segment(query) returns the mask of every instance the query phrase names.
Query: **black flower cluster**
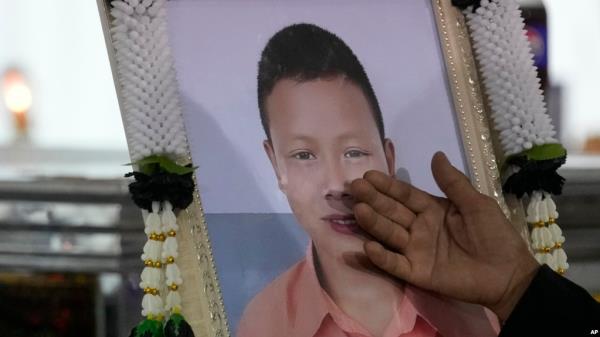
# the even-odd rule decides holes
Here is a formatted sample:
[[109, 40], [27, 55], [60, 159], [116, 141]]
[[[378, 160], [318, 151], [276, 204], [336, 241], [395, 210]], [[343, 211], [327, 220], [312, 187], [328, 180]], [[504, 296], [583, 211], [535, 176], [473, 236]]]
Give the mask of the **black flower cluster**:
[[543, 190], [554, 195], [561, 195], [565, 179], [557, 173], [557, 169], [566, 162], [566, 156], [545, 160], [529, 160], [524, 156], [519, 156], [510, 159], [507, 163], [520, 167], [519, 171], [513, 174], [507, 179], [503, 185], [503, 191], [506, 193], [511, 193], [520, 198], [525, 194], [531, 195], [532, 191]]
[[452, 0], [452, 4], [462, 10], [463, 10], [469, 7], [469, 6], [473, 6], [473, 11], [474, 11], [481, 6], [481, 0]]
[[135, 181], [129, 184], [129, 191], [134, 202], [139, 207], [151, 211], [153, 201], [169, 201], [172, 205], [174, 209], [185, 209], [193, 201], [194, 185], [192, 173], [183, 174], [183, 175], [161, 171], [150, 174], [146, 174], [141, 172], [131, 172], [126, 174], [125, 177], [134, 177]]

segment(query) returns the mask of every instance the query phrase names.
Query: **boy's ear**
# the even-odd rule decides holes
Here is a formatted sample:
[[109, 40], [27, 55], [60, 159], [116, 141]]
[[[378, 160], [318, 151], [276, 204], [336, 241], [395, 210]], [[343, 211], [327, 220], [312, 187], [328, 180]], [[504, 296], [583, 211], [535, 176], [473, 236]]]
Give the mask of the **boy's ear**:
[[285, 187], [282, 181], [281, 175], [276, 159], [274, 151], [272, 144], [270, 140], [264, 140], [263, 143], [263, 147], [269, 159], [274, 170], [275, 174], [277, 178], [279, 189], [283, 192], [285, 192]]
[[383, 143], [384, 151], [386, 159], [388, 169], [388, 173], [391, 177], [395, 175], [395, 149], [392, 141], [388, 138], [386, 138]]

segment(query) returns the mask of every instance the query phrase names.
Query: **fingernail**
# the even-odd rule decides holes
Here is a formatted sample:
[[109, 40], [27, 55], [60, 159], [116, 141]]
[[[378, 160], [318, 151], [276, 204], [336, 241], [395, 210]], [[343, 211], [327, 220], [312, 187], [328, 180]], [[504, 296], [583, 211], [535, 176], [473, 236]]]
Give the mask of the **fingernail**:
[[444, 152], [440, 151], [438, 151], [433, 155], [435, 156], [439, 156], [445, 160], [446, 161], [448, 161], [448, 159]]

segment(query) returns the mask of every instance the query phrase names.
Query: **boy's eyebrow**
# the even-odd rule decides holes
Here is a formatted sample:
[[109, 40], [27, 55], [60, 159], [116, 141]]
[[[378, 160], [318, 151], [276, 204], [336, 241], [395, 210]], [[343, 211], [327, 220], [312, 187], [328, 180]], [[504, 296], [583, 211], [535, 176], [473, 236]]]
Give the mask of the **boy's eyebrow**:
[[358, 139], [362, 138], [355, 133], [355, 132], [346, 132], [337, 137], [338, 138], [342, 140], [352, 140]]
[[[317, 137], [309, 136], [311, 135], [301, 134], [291, 134], [289, 138], [293, 141], [300, 141], [311, 142], [315, 141]], [[362, 138], [354, 132], [353, 131], [349, 131], [335, 137], [338, 139], [345, 140], [357, 140]]]
[[315, 138], [307, 135], [301, 134], [292, 134], [290, 138], [292, 139], [290, 140], [296, 141], [296, 140], [309, 142], [314, 141]]
[[294, 139], [295, 140], [312, 140], [315, 138], [310, 136], [302, 134], [292, 134], [290, 138]]

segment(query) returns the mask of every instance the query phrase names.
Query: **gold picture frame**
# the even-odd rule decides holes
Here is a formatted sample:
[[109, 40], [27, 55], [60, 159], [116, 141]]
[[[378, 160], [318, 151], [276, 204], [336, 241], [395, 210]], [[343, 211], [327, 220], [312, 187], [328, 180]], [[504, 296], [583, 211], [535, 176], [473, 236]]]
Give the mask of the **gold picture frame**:
[[[495, 137], [488, 124], [488, 110], [485, 103], [471, 46], [468, 30], [463, 16], [459, 10], [452, 6], [450, 0], [431, 0], [431, 6], [444, 59], [448, 82], [463, 144], [467, 167], [474, 185], [480, 192], [494, 197], [505, 212], [525, 236], [527, 232], [524, 218], [517, 202], [511, 200], [508, 205], [501, 190], [500, 174], [496, 158], [498, 153], [495, 143]], [[232, 335], [228, 325], [224, 303], [218, 278], [201, 197], [202, 191], [196, 190], [193, 203], [184, 211], [177, 215], [181, 233], [178, 237], [180, 253], [179, 264], [185, 282], [180, 289], [182, 295], [184, 314], [191, 325], [197, 337], [223, 337]], [[117, 71], [115, 54], [110, 29], [111, 25], [110, 5], [108, 0], [97, 0], [119, 103], [123, 112], [123, 95]], [[192, 163], [192, 156], [188, 146], [187, 155], [179, 158], [180, 163]], [[122, 122], [127, 123], [125, 117]]]

